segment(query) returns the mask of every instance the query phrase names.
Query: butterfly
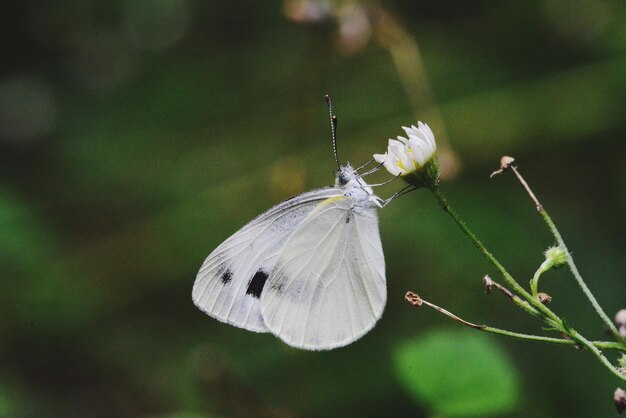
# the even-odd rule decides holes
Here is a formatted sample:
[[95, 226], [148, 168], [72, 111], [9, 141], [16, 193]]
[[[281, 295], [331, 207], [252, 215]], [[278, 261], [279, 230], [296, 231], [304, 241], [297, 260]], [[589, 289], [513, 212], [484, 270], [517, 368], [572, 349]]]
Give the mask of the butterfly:
[[[381, 207], [381, 201], [354, 168], [348, 164], [339, 167], [334, 186], [310, 191], [291, 198], [275, 206], [251, 221], [216, 248], [205, 260], [197, 275], [192, 292], [192, 300], [199, 309], [215, 319], [255, 332], [270, 332], [290, 346], [308, 350], [327, 350], [351, 344], [368, 332], [382, 315], [386, 301], [385, 262], [379, 232], [377, 208]], [[336, 121], [328, 98], [334, 145]], [[335, 158], [338, 162], [335, 144]]]

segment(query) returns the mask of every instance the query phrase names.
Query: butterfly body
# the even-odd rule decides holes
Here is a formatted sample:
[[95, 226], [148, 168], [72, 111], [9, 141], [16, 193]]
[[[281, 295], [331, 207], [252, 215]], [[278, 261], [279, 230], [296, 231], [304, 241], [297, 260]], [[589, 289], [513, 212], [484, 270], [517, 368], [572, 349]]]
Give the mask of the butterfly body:
[[385, 264], [379, 235], [376, 208], [380, 206], [380, 200], [351, 166], [340, 167], [334, 186], [307, 192], [280, 203], [250, 222], [216, 248], [206, 259], [196, 278], [192, 294], [193, 301], [202, 311], [219, 320], [256, 332], [270, 332], [291, 346], [313, 350], [331, 349], [351, 343], [369, 331], [382, 314], [386, 299]]

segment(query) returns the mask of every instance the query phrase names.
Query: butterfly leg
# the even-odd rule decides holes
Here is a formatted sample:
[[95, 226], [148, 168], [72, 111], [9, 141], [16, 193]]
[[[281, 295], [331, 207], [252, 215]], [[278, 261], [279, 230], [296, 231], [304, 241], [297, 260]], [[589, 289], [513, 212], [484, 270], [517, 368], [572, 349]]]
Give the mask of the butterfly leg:
[[364, 173], [359, 175], [358, 178], [362, 178], [368, 175], [378, 171], [381, 169], [384, 164], [385, 163], [381, 163], [375, 167]]
[[409, 185], [397, 192], [389, 198], [384, 200], [382, 206], [383, 207], [384, 207], [390, 203], [397, 198], [412, 191], [416, 190], [418, 189], [411, 185]]
[[376, 187], [385, 185], [390, 183], [394, 181], [400, 177], [400, 175], [398, 175], [391, 179], [382, 183], [374, 184], [370, 184], [367, 186], [372, 187]]

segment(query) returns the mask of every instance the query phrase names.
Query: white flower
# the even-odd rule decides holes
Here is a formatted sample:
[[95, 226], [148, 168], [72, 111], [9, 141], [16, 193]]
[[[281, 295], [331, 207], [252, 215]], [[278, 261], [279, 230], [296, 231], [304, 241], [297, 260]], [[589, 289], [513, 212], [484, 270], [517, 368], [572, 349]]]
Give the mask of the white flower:
[[397, 140], [389, 139], [388, 148], [386, 154], [374, 154], [373, 157], [378, 163], [383, 163], [388, 172], [395, 176], [407, 176], [407, 175], [420, 172], [424, 167], [428, 163], [434, 158], [436, 151], [436, 145], [434, 135], [428, 125], [418, 121], [418, 126], [404, 127], [403, 128], [409, 138], [398, 136]]

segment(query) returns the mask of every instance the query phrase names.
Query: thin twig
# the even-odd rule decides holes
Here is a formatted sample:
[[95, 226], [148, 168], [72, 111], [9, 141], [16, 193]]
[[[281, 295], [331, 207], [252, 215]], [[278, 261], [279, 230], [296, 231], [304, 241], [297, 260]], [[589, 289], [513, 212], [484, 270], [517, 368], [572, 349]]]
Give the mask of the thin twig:
[[[423, 299], [416, 293], [410, 291], [406, 293], [405, 298], [410, 304], [417, 307], [425, 305], [464, 325], [478, 330], [506, 336], [518, 339], [531, 341], [544, 342], [554, 344], [563, 345], [576, 346], [576, 342], [570, 339], [546, 337], [542, 336], [520, 333], [501, 329], [484, 325], [475, 324], [463, 319], [443, 308]], [[595, 350], [599, 352], [598, 348], [625, 350], [623, 346], [613, 342], [596, 341], [589, 343], [594, 346]]]
[[591, 351], [611, 372], [622, 380], [626, 381], [626, 376], [620, 374], [603, 355], [599, 349], [572, 328], [565, 325], [564, 321], [557, 315], [529, 293], [517, 282], [497, 259], [493, 256], [454, 210], [450, 207], [445, 198], [438, 188], [430, 189], [438, 200], [442, 209], [448, 213], [479, 250], [501, 274], [510, 286], [536, 309], [546, 316], [544, 319], [547, 323], [555, 328], [564, 332], [581, 346], [585, 347]]
[[510, 291], [505, 287], [496, 282], [487, 275], [486, 274], [483, 278], [483, 285], [485, 289], [485, 293], [490, 294], [491, 290], [491, 287], [495, 287], [505, 295], [511, 299], [514, 299], [516, 296]]
[[490, 278], [488, 274], [483, 277], [483, 285], [486, 293], [489, 294], [491, 290], [491, 287], [495, 287], [497, 289], [510, 299], [514, 303], [519, 307], [530, 314], [537, 317], [543, 317], [541, 313], [534, 308], [527, 302], [523, 300], [502, 285]]
[[510, 167], [533, 201], [539, 213], [543, 218], [548, 227], [555, 238], [560, 248], [566, 253], [567, 259], [567, 263], [577, 283], [594, 308], [596, 312], [608, 328], [617, 342], [625, 343], [625, 341], [612, 321], [604, 311], [591, 291], [584, 281], [560, 233], [548, 213], [539, 201], [530, 188], [515, 166]]
[[619, 369], [612, 365], [610, 361], [604, 356], [598, 347], [597, 347], [590, 341], [576, 331], [572, 330], [572, 336], [577, 341], [583, 345], [596, 356], [600, 362], [604, 365], [617, 377], [623, 381], [626, 381], [626, 375], [622, 374]]
[[520, 174], [517, 169], [514, 165], [511, 165], [510, 168], [514, 173], [533, 201], [536, 207], [537, 211], [539, 211], [539, 212], [543, 210], [543, 206], [542, 205], [534, 194], [525, 180]]
[[478, 330], [482, 330], [487, 326], [474, 324], [461, 318], [442, 308], [423, 299], [417, 294], [410, 291], [406, 293], [405, 298], [408, 302], [414, 306], [420, 306], [423, 304], [428, 306], [436, 310], [454, 320], [462, 324]]
[[437, 188], [430, 191], [432, 191], [444, 211], [449, 214], [456, 223], [471, 240], [478, 249], [501, 274], [510, 287], [532, 305], [537, 310], [557, 324], [562, 328], [562, 321], [556, 314], [536, 299], [519, 284], [506, 269], [481, 242], [460, 217], [449, 205], [441, 192]]

